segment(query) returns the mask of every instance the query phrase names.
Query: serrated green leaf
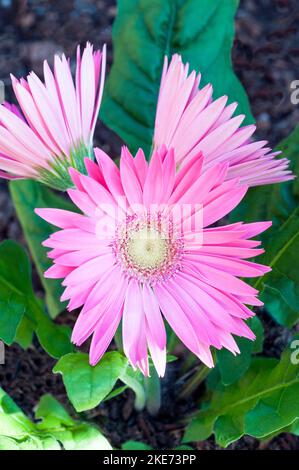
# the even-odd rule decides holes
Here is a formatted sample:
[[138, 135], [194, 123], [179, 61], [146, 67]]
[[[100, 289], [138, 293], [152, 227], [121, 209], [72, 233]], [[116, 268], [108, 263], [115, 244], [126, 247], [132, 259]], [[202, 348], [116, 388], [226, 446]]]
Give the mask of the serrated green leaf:
[[[271, 266], [272, 270], [253, 284], [261, 290], [261, 299], [265, 304], [267, 310], [277, 322], [287, 327], [291, 327], [299, 321], [299, 272], [298, 268], [299, 258], [299, 182], [297, 178], [292, 181], [286, 183], [271, 185], [263, 187], [251, 188], [242, 202], [233, 213], [230, 221], [242, 220], [249, 222], [260, 220], [272, 220], [273, 226], [259, 237], [262, 241], [266, 253], [258, 258], [258, 262]], [[295, 175], [298, 175], [299, 167], [299, 125], [276, 149], [283, 151], [283, 156], [291, 160], [291, 167]]]
[[242, 86], [233, 71], [231, 61], [231, 50], [234, 34], [234, 17], [238, 4], [238, 0], [216, 0], [212, 2], [208, 0], [129, 0], [118, 0], [118, 14], [113, 28], [114, 62], [105, 89], [104, 99], [101, 108], [101, 115], [104, 122], [121, 136], [133, 152], [142, 146], [148, 156], [152, 140], [156, 106], [164, 56], [170, 57], [175, 52], [181, 53], [184, 61], [189, 62], [191, 68], [202, 72], [202, 84], [213, 83], [216, 98], [227, 93], [231, 101], [239, 101], [239, 111], [247, 116], [247, 122], [253, 122], [247, 97]]
[[75, 409], [80, 412], [94, 408], [110, 393], [119, 377], [127, 367], [127, 361], [124, 356], [116, 351], [112, 351], [105, 354], [96, 366], [90, 366], [88, 355], [83, 353], [73, 353], [63, 356], [58, 362], [52, 371], [55, 373], [61, 373], [63, 377], [63, 381], [67, 391], [68, 396]]
[[73, 205], [62, 197], [57, 195], [51, 190], [45, 186], [32, 180], [19, 180], [10, 182], [10, 192], [26, 239], [46, 294], [46, 303], [51, 317], [55, 317], [59, 313], [64, 310], [65, 304], [61, 303], [59, 299], [62, 293], [61, 281], [57, 280], [44, 278], [43, 273], [51, 266], [51, 262], [47, 256], [47, 249], [40, 244], [45, 240], [57, 229], [49, 224], [34, 213], [35, 208], [49, 207], [73, 210]]
[[291, 362], [291, 350], [289, 347], [282, 356], [280, 361], [274, 359], [258, 357], [254, 358], [249, 369], [239, 381], [227, 387], [220, 384], [210, 393], [210, 400], [203, 409], [199, 411], [188, 427], [183, 442], [187, 442], [206, 439], [213, 433], [218, 444], [224, 447], [237, 440], [245, 434], [261, 438], [283, 429], [294, 422], [299, 416], [299, 403], [297, 398], [299, 391], [299, 364]]

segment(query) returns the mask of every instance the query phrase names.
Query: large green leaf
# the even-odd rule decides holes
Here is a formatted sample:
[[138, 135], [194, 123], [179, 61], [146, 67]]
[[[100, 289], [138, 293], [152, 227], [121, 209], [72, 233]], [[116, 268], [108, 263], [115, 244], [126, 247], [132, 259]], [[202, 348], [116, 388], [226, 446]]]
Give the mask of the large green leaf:
[[30, 180], [10, 181], [10, 192], [27, 242], [46, 293], [46, 303], [51, 317], [55, 317], [59, 313], [65, 308], [65, 304], [61, 303], [59, 299], [62, 293], [62, 289], [60, 280], [48, 279], [44, 278], [43, 274], [51, 265], [51, 261], [47, 256], [47, 249], [40, 244], [46, 239], [57, 229], [49, 224], [34, 213], [34, 209], [43, 207], [58, 208], [73, 210], [73, 205], [61, 196], [57, 195], [51, 190], [45, 186], [37, 182]]
[[17, 343], [25, 350], [32, 344], [33, 337], [35, 326], [36, 328], [36, 322], [32, 319], [24, 315], [21, 321], [18, 326], [15, 337], [14, 341]]
[[89, 363], [88, 355], [83, 353], [70, 353], [61, 358], [53, 369], [53, 373], [61, 373], [63, 377], [63, 381], [67, 391], [68, 396], [75, 409], [80, 412], [94, 408], [111, 392], [116, 382], [127, 366], [127, 362], [124, 356], [116, 351], [112, 351], [105, 354], [99, 363], [95, 366], [91, 366]]
[[248, 123], [253, 121], [250, 111], [247, 97], [239, 81], [232, 70], [231, 57], [231, 50], [234, 34], [234, 17], [238, 4], [238, 0], [200, 0], [118, 0], [118, 14], [113, 29], [114, 51], [114, 62], [105, 89], [105, 93], [101, 111], [104, 122], [121, 136], [133, 151], [142, 146], [148, 155], [151, 146], [156, 106], [164, 56], [177, 52], [181, 54], [184, 61], [188, 61], [192, 68], [202, 72], [202, 84], [212, 82], [216, 97], [227, 94], [231, 100], [239, 101], [239, 111], [246, 114]]
[[50, 395], [45, 395], [41, 400], [36, 410], [36, 418], [40, 420], [36, 425], [30, 420], [4, 391], [0, 388], [0, 450], [60, 450], [62, 447], [67, 450], [110, 450], [111, 446], [106, 439], [96, 427], [87, 423], [79, 421], [75, 421], [66, 411], [63, 406]]
[[46, 433], [39, 435], [34, 424], [24, 414], [8, 395], [0, 388], [0, 450], [44, 450], [48, 449], [55, 450], [61, 449], [59, 443], [51, 436]]
[[[291, 182], [250, 189], [244, 200], [233, 213], [231, 221], [242, 220], [249, 222], [260, 220], [272, 220], [273, 226], [261, 236], [265, 252], [264, 256], [259, 256], [258, 261], [271, 266], [272, 271], [258, 280], [254, 285], [262, 290], [261, 298], [270, 314], [281, 324], [291, 328], [299, 319], [299, 271], [298, 267], [299, 259], [299, 182], [297, 177]], [[293, 172], [298, 176], [299, 166], [299, 125], [277, 148], [282, 151], [284, 156], [290, 159]]]
[[0, 244], [0, 337], [6, 344], [10, 345], [14, 340], [19, 326], [25, 313], [30, 319], [32, 316], [30, 302], [35, 300], [31, 284], [31, 273], [29, 261], [23, 249], [16, 243], [12, 241], [5, 241]]
[[55, 324], [53, 320], [46, 315], [45, 312], [40, 309], [35, 311], [35, 317], [37, 325], [36, 324], [35, 332], [40, 343], [44, 350], [51, 356], [57, 359], [75, 350], [75, 348], [72, 344], [70, 339], [71, 335], [71, 331], [69, 327], [65, 325], [59, 325]]
[[58, 358], [72, 351], [73, 347], [70, 341], [70, 328], [62, 325], [56, 325], [44, 311], [40, 300], [35, 297], [32, 286], [31, 279], [31, 266], [27, 255], [23, 248], [15, 242], [10, 240], [0, 243], [0, 337], [5, 343], [9, 345], [16, 341], [24, 347], [28, 347], [32, 339], [33, 330], [35, 331], [40, 342], [44, 349], [53, 357]]
[[207, 439], [214, 432], [217, 443], [225, 447], [245, 434], [260, 438], [264, 438], [289, 426], [296, 421], [299, 416], [299, 403], [298, 399], [299, 387], [299, 361], [291, 360], [292, 349], [288, 348], [282, 356], [280, 361], [275, 359], [258, 357], [254, 358], [249, 369], [240, 381], [226, 387], [219, 382], [217, 387], [212, 390], [209, 400], [192, 421], [188, 427], [184, 438], [184, 442], [194, 441]]
[[64, 449], [69, 450], [110, 450], [111, 448], [109, 443], [96, 426], [83, 422], [73, 420], [62, 405], [50, 395], [45, 395], [42, 398], [36, 410], [36, 418], [42, 419], [42, 421], [36, 425], [38, 429], [49, 433], [62, 444]]

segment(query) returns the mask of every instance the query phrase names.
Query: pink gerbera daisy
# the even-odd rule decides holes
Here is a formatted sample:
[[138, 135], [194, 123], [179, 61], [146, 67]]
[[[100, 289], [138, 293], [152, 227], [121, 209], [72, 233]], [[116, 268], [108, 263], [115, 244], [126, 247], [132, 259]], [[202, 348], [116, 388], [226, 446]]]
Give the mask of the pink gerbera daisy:
[[228, 96], [223, 96], [214, 101], [212, 97], [213, 89], [211, 83], [199, 90], [201, 75], [192, 70], [188, 77], [189, 64], [184, 65], [180, 55], [175, 54], [172, 58], [170, 66], [166, 56], [164, 62], [157, 108], [154, 135], [154, 146], [157, 150], [164, 145], [168, 148], [174, 148], [177, 166], [186, 165], [194, 156], [200, 152], [205, 156], [204, 169], [208, 169], [220, 162], [227, 162], [229, 166], [226, 179], [239, 178], [241, 183], [250, 186], [254, 186], [285, 181], [293, 178], [292, 172], [288, 170], [289, 161], [285, 158], [275, 159], [282, 152], [273, 152], [266, 141], [252, 142], [250, 139], [256, 128], [253, 124], [239, 128], [245, 117], [244, 115], [233, 116], [238, 103], [233, 103], [227, 106]]
[[125, 146], [121, 152], [120, 169], [102, 150], [94, 149], [98, 164], [86, 159], [88, 177], [71, 168], [70, 172], [76, 188], [67, 192], [82, 214], [56, 209], [36, 209], [37, 214], [49, 222], [61, 228], [43, 243], [53, 250], [48, 253], [55, 263], [45, 274], [51, 278], [64, 278], [65, 290], [60, 300], [69, 300], [69, 311], [83, 306], [73, 331], [72, 341], [79, 346], [91, 335], [90, 362], [93, 366], [98, 362], [110, 343], [121, 320], [124, 350], [132, 366], [141, 370], [145, 375], [149, 375], [148, 350], [159, 375], [164, 376], [166, 360], [166, 336], [164, 318], [184, 344], [208, 366], [214, 366], [210, 347], [220, 348], [225, 347], [235, 354], [240, 351], [232, 335], [254, 339], [254, 335], [244, 321], [255, 314], [246, 305], [263, 305], [257, 298], [258, 291], [237, 277], [257, 277], [270, 270], [266, 267], [246, 260], [262, 253], [258, 241], [248, 240], [271, 226], [268, 222], [245, 224], [241, 222], [226, 226], [210, 227], [229, 212], [242, 200], [247, 188], [235, 179], [226, 182], [228, 165], [219, 163], [202, 173], [203, 158], [197, 154], [177, 173], [174, 152], [163, 149], [154, 152], [149, 165], [141, 148], [134, 159]]
[[94, 52], [91, 44], [87, 43], [81, 58], [79, 45], [77, 51], [77, 63], [75, 85], [72, 78], [70, 64], [64, 54], [60, 58], [57, 54], [54, 59], [54, 74], [45, 60], [44, 64], [44, 84], [32, 71], [26, 79], [18, 80], [12, 76], [12, 83], [14, 91], [23, 115], [16, 109], [7, 104], [0, 105], [0, 168], [2, 177], [11, 178], [31, 178], [36, 179], [55, 188], [63, 190], [69, 188], [71, 183], [68, 172], [68, 167], [72, 166], [84, 172], [84, 157], [93, 158], [92, 140], [101, 102], [104, 83], [106, 53], [104, 45], [103, 52], [98, 51]]

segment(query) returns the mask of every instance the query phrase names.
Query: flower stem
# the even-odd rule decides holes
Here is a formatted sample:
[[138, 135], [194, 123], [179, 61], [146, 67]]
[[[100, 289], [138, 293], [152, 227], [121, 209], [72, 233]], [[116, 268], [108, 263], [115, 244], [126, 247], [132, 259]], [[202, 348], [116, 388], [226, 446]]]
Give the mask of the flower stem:
[[150, 415], [155, 416], [157, 415], [160, 409], [161, 405], [161, 386], [160, 379], [154, 367], [150, 368], [151, 377], [144, 377], [144, 383], [146, 395], [146, 408]]
[[133, 377], [126, 371], [119, 377], [122, 382], [124, 383], [134, 391], [135, 395], [135, 407], [136, 411], [141, 411], [145, 408], [146, 400], [145, 391], [142, 385], [138, 380]]
[[205, 379], [211, 370], [206, 366], [205, 365], [201, 365], [195, 373], [190, 379], [190, 380], [186, 382], [179, 395], [179, 399], [185, 399], [189, 397], [199, 386]]
[[196, 356], [193, 355], [195, 354], [189, 353], [188, 354], [183, 364], [182, 365], [182, 373], [184, 374], [191, 370], [195, 365], [197, 360]]
[[115, 343], [119, 352], [123, 352], [122, 332], [121, 327], [121, 326], [119, 326], [116, 331], [114, 338]]

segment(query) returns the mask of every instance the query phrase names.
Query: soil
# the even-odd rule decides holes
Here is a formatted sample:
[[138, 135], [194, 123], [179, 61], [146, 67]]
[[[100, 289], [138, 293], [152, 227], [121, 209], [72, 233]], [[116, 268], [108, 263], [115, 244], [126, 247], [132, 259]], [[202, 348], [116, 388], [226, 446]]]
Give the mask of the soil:
[[[273, 146], [290, 133], [299, 120], [299, 105], [292, 105], [290, 98], [290, 85], [293, 80], [299, 79], [298, 70], [299, 59], [298, 36], [299, 9], [297, 0], [241, 0], [236, 19], [236, 37], [233, 52], [234, 67], [249, 96], [253, 113], [257, 122], [257, 138], [268, 139]], [[10, 100], [12, 96], [9, 78], [10, 72], [19, 78], [33, 69], [39, 74], [45, 57], [50, 61], [55, 52], [63, 51], [70, 56], [74, 56], [76, 44], [91, 41], [96, 47], [106, 42], [108, 47], [108, 65], [111, 65], [112, 57], [111, 27], [117, 11], [115, 0], [66, 0], [62, 2], [37, 0], [0, 0], [0, 79], [5, 83], [6, 99]], [[114, 447], [120, 447], [126, 440], [136, 440], [144, 442], [157, 449], [169, 449], [179, 445], [183, 430], [183, 419], [197, 407], [202, 391], [198, 389], [187, 402], [178, 401], [178, 374], [184, 352], [178, 351], [181, 358], [176, 362], [170, 364], [165, 378], [162, 382], [163, 392], [163, 404], [160, 414], [154, 418], [145, 413], [135, 413], [133, 392], [129, 391], [83, 415], [100, 426]], [[66, 405], [70, 412], [74, 413], [68, 401], [60, 376], [51, 373], [55, 363], [35, 342], [26, 352], [16, 345], [6, 348], [6, 366], [0, 366], [0, 384], [29, 416], [33, 417], [33, 410], [42, 395], [49, 392]], [[0, 240], [8, 238], [14, 239], [26, 245], [9, 196], [6, 182], [0, 181]], [[264, 355], [278, 357], [290, 337], [290, 332], [274, 323], [266, 313], [259, 312], [265, 327]], [[261, 443], [254, 438], [244, 437], [228, 448], [249, 450], [256, 449], [299, 449], [299, 438], [288, 434], [283, 434], [266, 443]], [[120, 147], [120, 139], [102, 124], [97, 127], [95, 142], [112, 155], [117, 155]], [[212, 438], [193, 445], [198, 449], [218, 449]], [[70, 323], [69, 314], [65, 313], [59, 317], [59, 323]], [[41, 290], [39, 278], [34, 274], [34, 285], [36, 292]]]

